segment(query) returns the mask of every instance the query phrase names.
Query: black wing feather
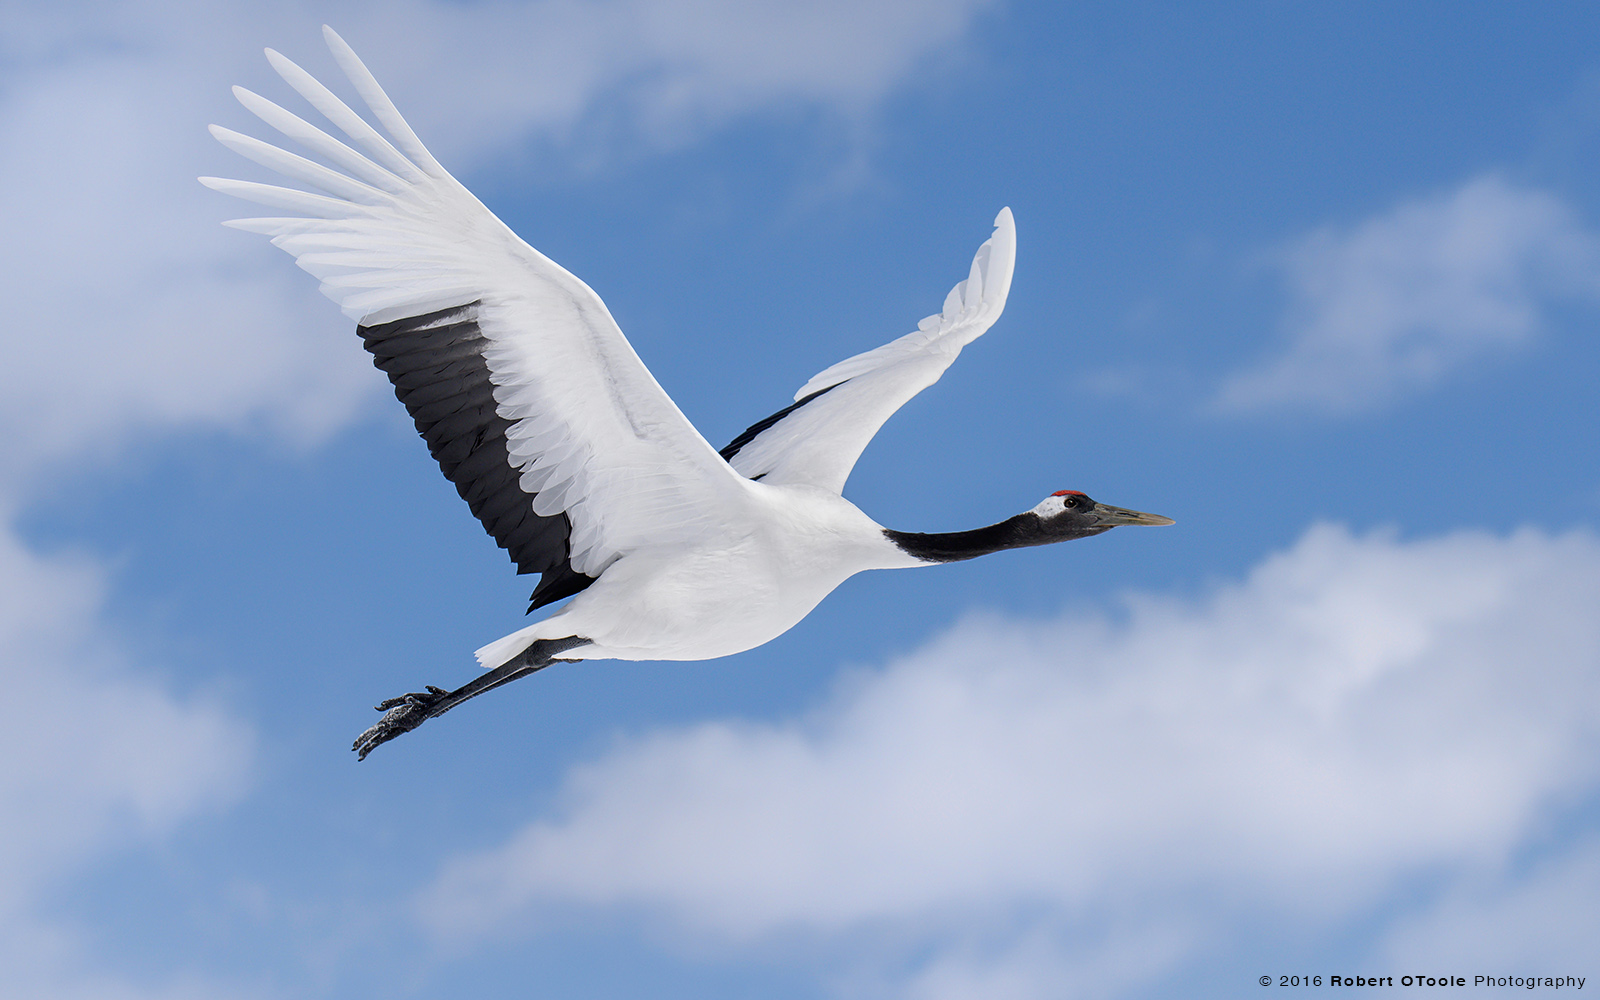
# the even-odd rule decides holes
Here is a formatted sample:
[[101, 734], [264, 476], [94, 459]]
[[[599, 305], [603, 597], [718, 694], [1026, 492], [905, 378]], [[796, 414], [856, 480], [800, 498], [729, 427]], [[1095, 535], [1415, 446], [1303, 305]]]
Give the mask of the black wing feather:
[[587, 588], [596, 578], [574, 571], [570, 563], [570, 521], [565, 513], [541, 517], [531, 510], [535, 494], [522, 490], [519, 474], [509, 461], [506, 432], [512, 423], [497, 414], [490, 373], [482, 354], [488, 343], [477, 322], [478, 302], [358, 329], [377, 367], [386, 373], [442, 471], [499, 545], [507, 550], [519, 573], [540, 573], [542, 578], [531, 595], [529, 611]]
[[747, 445], [795, 411], [842, 384], [842, 381], [812, 392], [786, 407], [766, 417], [747, 428], [719, 452], [723, 459], [730, 462]]

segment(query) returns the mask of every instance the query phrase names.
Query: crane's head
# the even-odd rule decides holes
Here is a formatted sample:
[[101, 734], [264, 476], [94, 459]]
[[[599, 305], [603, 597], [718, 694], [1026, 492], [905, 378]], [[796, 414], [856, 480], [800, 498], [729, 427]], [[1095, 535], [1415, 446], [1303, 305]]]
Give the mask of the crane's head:
[[1054, 540], [1064, 540], [1098, 534], [1120, 525], [1164, 526], [1176, 523], [1171, 518], [1111, 506], [1097, 502], [1080, 491], [1063, 489], [1048, 496], [1030, 512], [1039, 518], [1040, 528]]

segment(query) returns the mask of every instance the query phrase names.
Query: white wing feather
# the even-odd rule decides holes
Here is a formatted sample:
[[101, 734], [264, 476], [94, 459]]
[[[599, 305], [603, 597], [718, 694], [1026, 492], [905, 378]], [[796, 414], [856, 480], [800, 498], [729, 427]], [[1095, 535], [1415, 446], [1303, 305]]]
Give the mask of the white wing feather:
[[1001, 314], [1010, 288], [1015, 258], [1015, 226], [1009, 207], [997, 214], [994, 232], [976, 253], [968, 277], [951, 290], [940, 313], [924, 318], [914, 332], [833, 365], [806, 382], [793, 397], [798, 401], [823, 391], [747, 442], [729, 461], [741, 474], [772, 484], [810, 484], [840, 493], [856, 460], [885, 421], [918, 392], [937, 381], [966, 345], [986, 331]]
[[570, 560], [574, 570], [596, 576], [616, 557], [638, 547], [695, 537], [713, 527], [710, 517], [741, 499], [746, 487], [688, 421], [643, 365], [601, 300], [587, 285], [517, 237], [429, 154], [359, 59], [331, 28], [323, 30], [334, 57], [387, 134], [386, 138], [300, 67], [268, 49], [268, 59], [281, 76], [354, 143], [358, 150], [260, 96], [236, 88], [240, 103], [274, 128], [334, 166], [337, 170], [215, 125], [212, 132], [229, 148], [325, 195], [239, 180], [200, 178], [217, 190], [300, 216], [238, 220], [229, 225], [268, 236], [321, 282], [321, 290], [359, 324], [368, 326], [476, 302], [497, 413], [511, 422], [506, 448], [538, 515], [566, 512], [571, 522]]

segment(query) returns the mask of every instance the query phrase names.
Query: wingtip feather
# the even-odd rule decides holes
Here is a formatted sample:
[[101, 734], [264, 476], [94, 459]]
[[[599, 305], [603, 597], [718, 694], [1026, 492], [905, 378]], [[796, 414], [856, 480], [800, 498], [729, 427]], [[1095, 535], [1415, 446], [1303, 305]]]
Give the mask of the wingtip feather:
[[1016, 239], [1014, 218], [1010, 207], [1003, 207], [995, 218], [995, 231], [986, 245], [987, 252], [983, 269], [986, 300], [993, 301], [1003, 304], [1008, 295], [1015, 267]]
[[806, 382], [794, 395], [796, 400], [864, 373], [905, 354], [919, 351], [957, 326], [967, 324], [967, 331], [958, 338], [955, 349], [982, 334], [1001, 312], [1008, 296], [1014, 267], [1015, 247], [1014, 221], [1010, 208], [1001, 209], [995, 218], [993, 234], [975, 252], [968, 276], [951, 288], [939, 312], [922, 319], [914, 332], [880, 347], [837, 363]]
[[336, 62], [399, 149], [424, 172], [437, 178], [448, 176], [395, 106], [369, 69], [349, 44], [330, 26], [323, 24], [324, 38]]

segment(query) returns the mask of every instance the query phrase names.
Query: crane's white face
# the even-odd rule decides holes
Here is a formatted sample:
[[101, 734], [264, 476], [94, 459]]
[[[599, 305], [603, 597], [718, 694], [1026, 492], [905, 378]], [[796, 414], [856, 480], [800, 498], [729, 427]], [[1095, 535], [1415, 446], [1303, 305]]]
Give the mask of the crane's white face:
[[1043, 519], [1050, 519], [1069, 511], [1081, 513], [1093, 509], [1094, 503], [1084, 494], [1078, 491], [1065, 490], [1057, 492], [1046, 498], [1030, 511]]

